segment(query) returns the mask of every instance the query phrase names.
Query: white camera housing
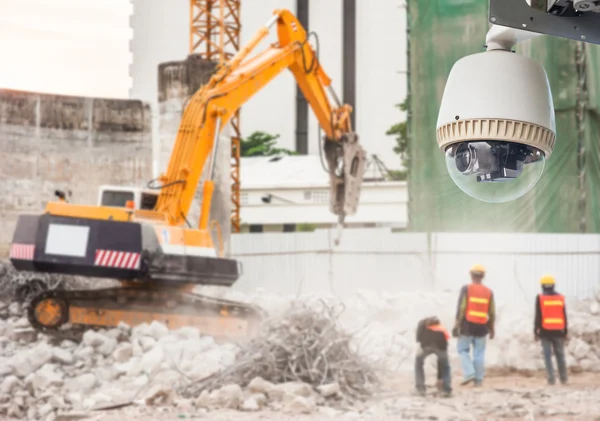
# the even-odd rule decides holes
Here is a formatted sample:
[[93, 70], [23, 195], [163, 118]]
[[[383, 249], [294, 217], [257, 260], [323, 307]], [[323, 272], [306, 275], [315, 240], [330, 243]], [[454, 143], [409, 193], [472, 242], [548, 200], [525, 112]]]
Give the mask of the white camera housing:
[[553, 100], [546, 72], [540, 64], [530, 58], [504, 50], [493, 50], [464, 57], [456, 62], [451, 71], [444, 91], [437, 122], [437, 142], [443, 151], [453, 143], [475, 140], [501, 140], [526, 144], [542, 150], [547, 158], [552, 154], [556, 137], [556, 126]]
[[[540, 178], [546, 160], [552, 153], [556, 139], [556, 126], [553, 100], [546, 72], [540, 64], [530, 58], [511, 52], [511, 47], [517, 42], [516, 37], [523, 32], [516, 30], [498, 29], [493, 27], [488, 34], [488, 51], [468, 56], [457, 61], [450, 72], [444, 91], [437, 122], [437, 141], [440, 149], [446, 153], [446, 161], [451, 177], [462, 190], [473, 197], [488, 202], [505, 202], [513, 200], [527, 193]], [[511, 157], [513, 164], [508, 164], [507, 157]]]

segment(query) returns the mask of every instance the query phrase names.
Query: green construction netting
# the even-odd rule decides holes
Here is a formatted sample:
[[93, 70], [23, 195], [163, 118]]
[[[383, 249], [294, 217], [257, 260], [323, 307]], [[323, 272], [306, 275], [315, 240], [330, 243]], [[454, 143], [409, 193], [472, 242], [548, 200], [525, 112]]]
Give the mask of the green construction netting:
[[[414, 231], [511, 232], [600, 232], [600, 71], [600, 46], [583, 44], [585, 60], [577, 66], [578, 42], [543, 35], [518, 47], [518, 52], [534, 58], [545, 67], [550, 81], [556, 110], [557, 132], [557, 144], [551, 158], [547, 160], [543, 175], [534, 189], [521, 198], [509, 203], [491, 204], [478, 201], [468, 196], [455, 186], [447, 173], [443, 153], [436, 147], [435, 132], [438, 109], [447, 77], [455, 61], [466, 55], [484, 51], [483, 46], [488, 28], [488, 0], [408, 0], [409, 56], [409, 93], [410, 99], [409, 136], [410, 166], [408, 174], [409, 186], [409, 228]], [[587, 90], [587, 104], [580, 120], [577, 112], [582, 96]], [[577, 89], [581, 79], [586, 81], [584, 90]]]

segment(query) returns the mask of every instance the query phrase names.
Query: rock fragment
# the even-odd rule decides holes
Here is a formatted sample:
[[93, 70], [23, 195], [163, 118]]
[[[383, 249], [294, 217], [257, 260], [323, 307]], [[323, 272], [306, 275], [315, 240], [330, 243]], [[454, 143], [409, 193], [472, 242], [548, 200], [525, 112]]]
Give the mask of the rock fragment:
[[67, 385], [68, 390], [72, 392], [78, 392], [85, 393], [91, 391], [97, 383], [97, 379], [95, 375], [91, 373], [87, 373], [79, 376], [75, 378], [70, 380]]
[[120, 343], [117, 347], [113, 354], [113, 357], [116, 363], [123, 363], [129, 361], [133, 355], [133, 346], [129, 343]]
[[243, 397], [243, 393], [241, 387], [236, 384], [229, 384], [231, 385], [226, 385], [214, 391], [210, 394], [211, 404], [220, 408], [237, 409], [241, 405]]
[[335, 396], [339, 394], [340, 392], [340, 387], [339, 385], [336, 381], [335, 383], [331, 383], [322, 385], [317, 387], [318, 392], [325, 398], [327, 398]]
[[241, 405], [240, 409], [243, 411], [257, 411], [263, 408], [267, 401], [267, 399], [265, 395], [261, 393], [255, 393], [245, 399]]
[[265, 380], [261, 377], [256, 377], [248, 384], [247, 388], [250, 392], [257, 393], [263, 393], [261, 394], [269, 395], [276, 385], [270, 382]]
[[316, 405], [314, 399], [301, 396], [295, 396], [294, 398], [284, 403], [284, 411], [287, 412], [297, 414], [309, 414], [315, 411]]
[[55, 347], [52, 351], [52, 361], [62, 364], [69, 365], [74, 362], [74, 358], [73, 353], [68, 349]]

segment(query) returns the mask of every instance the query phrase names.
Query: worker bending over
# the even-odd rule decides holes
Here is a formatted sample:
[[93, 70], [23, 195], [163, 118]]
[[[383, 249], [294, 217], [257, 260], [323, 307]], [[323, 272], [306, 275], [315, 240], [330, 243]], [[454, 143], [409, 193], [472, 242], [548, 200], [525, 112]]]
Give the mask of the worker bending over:
[[424, 365], [425, 360], [429, 355], [434, 354], [437, 356], [437, 370], [438, 388], [441, 382], [442, 396], [447, 397], [451, 396], [452, 391], [451, 384], [451, 372], [447, 349], [450, 336], [437, 317], [431, 317], [421, 320], [418, 324], [416, 337], [417, 341], [420, 345], [415, 361], [415, 376], [417, 393], [424, 396], [426, 392], [425, 382]]
[[555, 384], [555, 379], [552, 358], [552, 352], [555, 355], [559, 374], [560, 381], [563, 385], [567, 383], [567, 370], [565, 358], [565, 341], [567, 337], [567, 317], [566, 312], [565, 297], [555, 291], [555, 278], [550, 275], [546, 275], [541, 278], [542, 293], [537, 295], [535, 303], [535, 315], [534, 330], [535, 340], [541, 340], [548, 384], [552, 385]]
[[[490, 340], [494, 338], [495, 309], [493, 293], [491, 289], [482, 284], [486, 269], [480, 265], [475, 265], [470, 269], [471, 283], [462, 287], [459, 297], [453, 336], [458, 337], [457, 348], [460, 357], [463, 373], [462, 386], [474, 381], [474, 386], [482, 386], [485, 371], [485, 360], [486, 338], [489, 333]], [[473, 350], [473, 359], [470, 355], [471, 346]]]

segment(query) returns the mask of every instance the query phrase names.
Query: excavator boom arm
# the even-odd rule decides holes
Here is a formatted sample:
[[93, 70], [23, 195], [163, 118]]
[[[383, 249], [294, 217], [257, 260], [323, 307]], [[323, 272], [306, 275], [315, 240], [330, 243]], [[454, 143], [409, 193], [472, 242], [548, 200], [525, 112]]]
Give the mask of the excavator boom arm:
[[[170, 225], [180, 225], [185, 222], [199, 182], [208, 163], [209, 169], [204, 185], [202, 207], [199, 229], [206, 229], [209, 221], [208, 215], [213, 191], [212, 176], [215, 164], [215, 155], [219, 133], [239, 108], [255, 94], [286, 69], [291, 71], [325, 133], [325, 142], [340, 143], [346, 139], [345, 135], [352, 134], [350, 119], [351, 106], [340, 104], [331, 88], [331, 81], [319, 63], [317, 55], [309, 43], [307, 33], [293, 14], [286, 10], [276, 10], [274, 16], [236, 56], [219, 68], [207, 84], [198, 90], [191, 98], [184, 112], [167, 171], [160, 179], [161, 190], [155, 210], [165, 215]], [[251, 58], [246, 58], [261, 40], [265, 38], [272, 24], [277, 24], [278, 43]], [[344, 153], [331, 146], [327, 162], [334, 164], [337, 159], [343, 159]], [[327, 94], [328, 89], [337, 104], [332, 104]], [[343, 185], [343, 176], [337, 176]], [[364, 153], [358, 157], [364, 161]]]
[[[323, 147], [330, 178], [331, 209], [341, 220], [356, 210], [364, 168], [364, 154], [349, 121], [350, 107], [328, 99], [331, 81], [321, 67], [301, 25], [289, 11], [282, 10], [241, 50], [227, 63], [220, 67], [207, 84], [194, 94], [185, 110], [167, 171], [160, 179], [160, 195], [153, 210], [133, 210], [129, 204], [124, 207], [74, 205], [61, 202], [50, 203], [43, 215], [20, 215], [13, 239], [14, 251], [10, 259], [18, 270], [57, 273], [117, 279], [122, 283], [120, 288], [94, 289], [83, 291], [50, 290], [37, 295], [29, 307], [28, 319], [37, 330], [55, 335], [78, 334], [88, 326], [117, 326], [121, 321], [131, 325], [158, 320], [172, 328], [185, 325], [198, 327], [202, 333], [230, 336], [251, 334], [264, 315], [260, 309], [241, 303], [192, 293], [194, 284], [231, 286], [241, 275], [240, 261], [224, 257], [222, 242], [217, 252], [212, 235], [213, 222], [209, 218], [218, 136], [238, 108], [286, 68], [293, 73], [325, 133]], [[186, 229], [181, 227], [185, 222], [203, 171], [205, 176], [199, 229]], [[247, 57], [268, 32], [268, 28], [276, 23], [279, 42], [252, 58]]]

